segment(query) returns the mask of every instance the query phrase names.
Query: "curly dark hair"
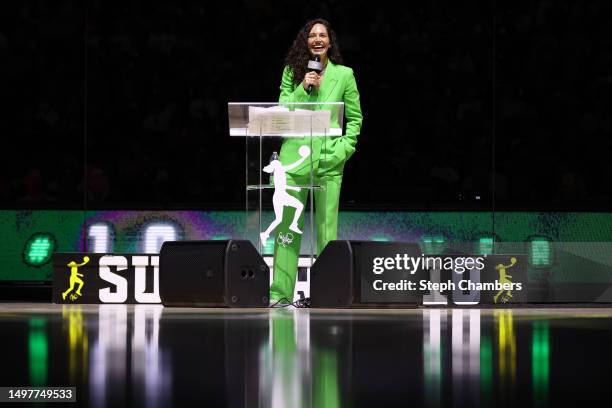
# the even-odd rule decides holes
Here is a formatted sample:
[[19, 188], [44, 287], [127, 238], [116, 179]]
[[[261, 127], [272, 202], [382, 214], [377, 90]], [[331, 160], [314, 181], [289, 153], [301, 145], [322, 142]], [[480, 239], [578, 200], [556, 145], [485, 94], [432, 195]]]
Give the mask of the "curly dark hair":
[[310, 52], [308, 48], [308, 37], [313, 26], [317, 24], [321, 24], [325, 26], [329, 36], [330, 44], [327, 57], [335, 64], [342, 64], [343, 60], [340, 52], [339, 45], [336, 35], [329, 22], [321, 18], [317, 18], [306, 23], [298, 33], [292, 45], [289, 50], [285, 59], [285, 65], [289, 67], [293, 74], [293, 82], [297, 84], [301, 83], [307, 71], [307, 66], [310, 56]]

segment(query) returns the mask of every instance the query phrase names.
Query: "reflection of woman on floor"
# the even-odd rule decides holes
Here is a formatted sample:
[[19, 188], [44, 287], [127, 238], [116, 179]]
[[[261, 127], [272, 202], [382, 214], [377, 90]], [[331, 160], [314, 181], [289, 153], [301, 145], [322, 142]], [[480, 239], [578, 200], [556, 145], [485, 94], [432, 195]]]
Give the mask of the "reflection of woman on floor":
[[288, 194], [286, 190], [301, 191], [300, 187], [291, 186], [287, 185], [286, 172], [298, 167], [306, 158], [310, 154], [310, 150], [308, 146], [301, 146], [299, 149], [300, 159], [289, 165], [283, 166], [279, 160], [274, 160], [264, 168], [264, 172], [274, 174], [274, 180], [275, 188], [273, 196], [273, 205], [276, 218], [264, 232], [260, 233], [261, 242], [265, 245], [270, 233], [282, 222], [283, 216], [283, 210], [285, 206], [292, 207], [296, 209], [294, 217], [289, 229], [299, 234], [302, 233], [297, 224], [300, 216], [303, 210], [304, 206], [297, 198]]
[[88, 263], [90, 259], [89, 257], [85, 256], [82, 263], [78, 264], [76, 262], [72, 261], [66, 265], [71, 268], [70, 285], [69, 289], [62, 293], [62, 298], [65, 299], [68, 293], [70, 293], [74, 288], [75, 284], [79, 284], [78, 288], [75, 293], [80, 296], [82, 295], [81, 290], [85, 282], [79, 278], [85, 275], [78, 273], [78, 268]]

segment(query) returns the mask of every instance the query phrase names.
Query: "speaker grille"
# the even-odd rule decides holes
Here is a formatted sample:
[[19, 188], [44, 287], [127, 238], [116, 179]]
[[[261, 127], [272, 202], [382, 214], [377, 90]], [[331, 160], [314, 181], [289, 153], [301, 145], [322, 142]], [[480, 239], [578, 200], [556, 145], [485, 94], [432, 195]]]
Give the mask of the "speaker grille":
[[186, 241], [184, 242], [168, 242], [164, 243], [160, 252], [160, 296], [164, 304], [173, 305], [191, 305], [199, 304], [222, 305], [224, 301], [223, 296], [224, 276], [223, 272], [224, 266], [225, 249], [229, 241]]
[[242, 307], [267, 307], [269, 288], [269, 269], [250, 241], [230, 240], [232, 241], [189, 241], [165, 242], [160, 252], [160, 296], [164, 305], [173, 306], [219, 306]]

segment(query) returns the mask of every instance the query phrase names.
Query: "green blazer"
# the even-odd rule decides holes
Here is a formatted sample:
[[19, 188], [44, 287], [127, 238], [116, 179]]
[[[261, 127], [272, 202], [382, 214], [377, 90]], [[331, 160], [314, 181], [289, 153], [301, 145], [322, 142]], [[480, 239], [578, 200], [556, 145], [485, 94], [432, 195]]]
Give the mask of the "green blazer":
[[[360, 98], [352, 68], [334, 64], [328, 60], [323, 79], [319, 89], [314, 88], [309, 95], [305, 90], [301, 83], [295, 84], [293, 80], [293, 73], [289, 67], [285, 67], [281, 81], [279, 102], [344, 102], [344, 112], [346, 120], [346, 131], [344, 136], [329, 137], [325, 138], [317, 137], [313, 139], [312, 161], [315, 173], [319, 175], [330, 174], [342, 174], [344, 164], [354, 152], [363, 119], [360, 104]], [[281, 162], [285, 165], [292, 163], [300, 158], [298, 151], [300, 146], [309, 144], [309, 138], [288, 138], [283, 141], [280, 156]], [[304, 175], [309, 174], [310, 166], [308, 158], [303, 164], [287, 173], [297, 175]], [[332, 128], [338, 119], [332, 114]]]

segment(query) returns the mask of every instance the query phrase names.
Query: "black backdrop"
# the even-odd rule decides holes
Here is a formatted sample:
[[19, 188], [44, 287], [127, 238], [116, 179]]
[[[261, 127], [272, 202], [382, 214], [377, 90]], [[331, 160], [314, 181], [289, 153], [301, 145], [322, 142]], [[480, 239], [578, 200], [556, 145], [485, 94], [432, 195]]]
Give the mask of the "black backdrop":
[[579, 2], [564, 0], [504, 1], [434, 1], [397, 3], [365, 0], [309, 2], [264, 1], [180, 1], [24, 0], [2, 2], [0, 17], [0, 73], [3, 95], [1, 129], [4, 156], [0, 165], [0, 205], [4, 208], [194, 208], [240, 208], [243, 202], [243, 143], [228, 138], [226, 108], [227, 101], [277, 101], [284, 56], [300, 27], [311, 17], [327, 17], [337, 32], [346, 63], [354, 69], [361, 94], [364, 122], [356, 153], [346, 166], [341, 208], [371, 209], [608, 210], [612, 201], [611, 141], [612, 36], [608, 28], [612, 10], [606, 1]]

